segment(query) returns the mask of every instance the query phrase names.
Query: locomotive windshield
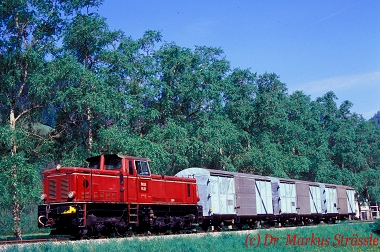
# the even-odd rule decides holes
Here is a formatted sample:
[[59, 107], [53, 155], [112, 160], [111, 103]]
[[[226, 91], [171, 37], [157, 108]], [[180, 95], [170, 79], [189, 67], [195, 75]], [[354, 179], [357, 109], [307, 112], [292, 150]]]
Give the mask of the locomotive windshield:
[[135, 163], [138, 175], [147, 176], [151, 175], [150, 174], [150, 173], [147, 162], [145, 161], [140, 161], [136, 160]]

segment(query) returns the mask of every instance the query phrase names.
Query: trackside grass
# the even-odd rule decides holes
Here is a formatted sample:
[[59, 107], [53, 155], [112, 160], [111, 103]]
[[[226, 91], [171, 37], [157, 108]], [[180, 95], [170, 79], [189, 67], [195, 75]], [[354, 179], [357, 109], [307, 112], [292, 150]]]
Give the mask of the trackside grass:
[[50, 251], [54, 252], [65, 251], [87, 251], [100, 252], [107, 251], [111, 252], [124, 251], [159, 251], [172, 252], [205, 251], [303, 251], [380, 251], [380, 236], [372, 231], [374, 224], [368, 223], [341, 223], [333, 225], [323, 225], [307, 227], [299, 227], [287, 229], [272, 229], [250, 230], [238, 232], [228, 232], [172, 236], [144, 237], [137, 237], [118, 239], [107, 239], [83, 241], [64, 242], [3, 246], [0, 251], [32, 251], [45, 252]]

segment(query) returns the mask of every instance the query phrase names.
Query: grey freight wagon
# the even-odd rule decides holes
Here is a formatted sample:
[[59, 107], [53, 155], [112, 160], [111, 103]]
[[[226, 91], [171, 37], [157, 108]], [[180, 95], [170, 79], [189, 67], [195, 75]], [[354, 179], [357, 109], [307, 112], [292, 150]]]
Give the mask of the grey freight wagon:
[[202, 206], [205, 225], [219, 226], [231, 223], [239, 225], [257, 225], [263, 223], [289, 225], [313, 223], [317, 223], [321, 221], [332, 222], [343, 219], [352, 219], [356, 213], [355, 191], [352, 187], [298, 180], [255, 175], [200, 168], [188, 168], [176, 174], [176, 176], [183, 177], [191, 177], [196, 179], [198, 188], [198, 192], [200, 200], [198, 204]]

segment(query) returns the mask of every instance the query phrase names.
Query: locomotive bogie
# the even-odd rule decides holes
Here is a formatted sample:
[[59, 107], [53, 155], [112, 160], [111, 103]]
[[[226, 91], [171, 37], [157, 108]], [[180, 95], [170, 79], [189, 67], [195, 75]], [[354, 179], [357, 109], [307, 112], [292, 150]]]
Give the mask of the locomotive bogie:
[[201, 222], [199, 214], [200, 210], [198, 205], [166, 205], [158, 204], [154, 205], [148, 204], [120, 204], [98, 203], [82, 203], [72, 204], [56, 204], [40, 205], [38, 209], [39, 219], [38, 217], [39, 227], [48, 227], [53, 229], [53, 234], [69, 234], [75, 236], [81, 236], [86, 235], [90, 237], [103, 236], [110, 236], [111, 232], [120, 236], [125, 235], [128, 231], [141, 232], [148, 230], [160, 232], [168, 230], [178, 231], [184, 229], [193, 229], [196, 224]]

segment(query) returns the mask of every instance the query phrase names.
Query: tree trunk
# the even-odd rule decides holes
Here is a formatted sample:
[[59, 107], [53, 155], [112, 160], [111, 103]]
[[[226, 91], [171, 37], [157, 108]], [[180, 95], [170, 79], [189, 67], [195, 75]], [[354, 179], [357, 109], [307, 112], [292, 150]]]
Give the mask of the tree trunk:
[[91, 153], [93, 144], [93, 140], [92, 125], [92, 115], [91, 110], [89, 107], [87, 110], [87, 119], [89, 124], [88, 135], [88, 152]]
[[[17, 190], [14, 191], [13, 200], [13, 229], [15, 237], [18, 240], [22, 240], [22, 234], [20, 218], [20, 207], [17, 198]], [[14, 185], [17, 185], [17, 183], [14, 183]]]
[[[12, 179], [12, 184], [11, 182], [13, 194], [12, 200], [13, 210], [12, 212], [13, 216], [13, 231], [16, 239], [18, 240], [22, 240], [22, 236], [20, 212], [20, 208], [18, 199], [17, 188], [18, 177], [17, 174], [17, 164], [13, 165], [11, 169]], [[10, 113], [10, 128], [13, 132], [14, 131], [16, 127], [16, 120], [14, 110], [12, 106]], [[16, 154], [17, 149], [16, 142], [14, 138], [14, 137], [13, 133], [11, 139], [12, 145], [11, 154], [12, 156]]]

